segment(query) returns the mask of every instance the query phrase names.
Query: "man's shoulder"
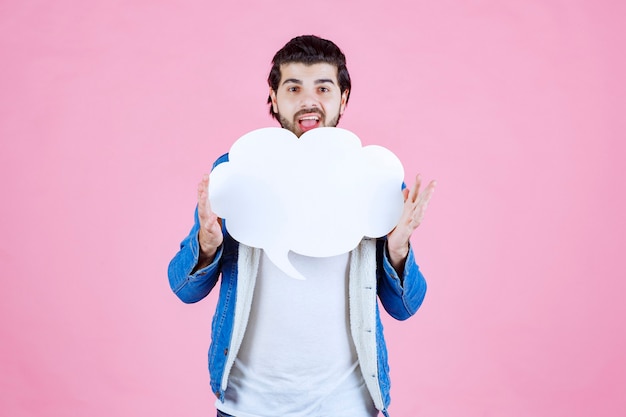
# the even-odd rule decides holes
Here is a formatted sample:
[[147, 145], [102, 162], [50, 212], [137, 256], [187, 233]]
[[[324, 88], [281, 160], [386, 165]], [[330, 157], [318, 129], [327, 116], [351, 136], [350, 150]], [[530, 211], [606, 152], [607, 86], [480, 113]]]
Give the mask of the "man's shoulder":
[[216, 160], [213, 164], [212, 170], [213, 169], [220, 164], [229, 161], [229, 154], [227, 153], [225, 153]]

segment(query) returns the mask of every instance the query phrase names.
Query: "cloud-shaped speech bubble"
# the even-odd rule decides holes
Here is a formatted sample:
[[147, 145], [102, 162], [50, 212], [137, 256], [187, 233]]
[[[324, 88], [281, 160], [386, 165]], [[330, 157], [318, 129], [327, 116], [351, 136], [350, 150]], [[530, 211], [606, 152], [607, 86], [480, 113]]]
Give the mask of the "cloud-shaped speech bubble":
[[212, 210], [220, 217], [226, 219], [229, 232], [236, 240], [249, 246], [264, 249], [268, 257], [285, 273], [295, 278], [305, 279], [288, 260], [289, 251], [312, 257], [329, 257], [349, 252], [357, 246], [363, 237], [380, 237], [390, 232], [398, 222], [403, 208], [402, 186], [404, 171], [400, 161], [391, 151], [379, 146], [362, 146], [360, 139], [348, 130], [328, 127], [314, 129], [303, 134], [299, 139], [290, 130], [273, 127], [255, 130], [244, 135], [233, 144], [229, 153], [229, 162], [218, 165], [210, 174], [209, 195]]

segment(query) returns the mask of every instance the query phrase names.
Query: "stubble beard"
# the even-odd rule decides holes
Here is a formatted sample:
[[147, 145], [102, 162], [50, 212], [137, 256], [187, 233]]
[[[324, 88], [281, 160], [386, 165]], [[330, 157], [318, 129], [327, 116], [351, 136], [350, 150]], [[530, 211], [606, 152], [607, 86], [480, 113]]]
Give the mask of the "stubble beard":
[[316, 109], [305, 109], [296, 113], [293, 118], [293, 122], [288, 120], [279, 113], [277, 113], [277, 118], [282, 128], [284, 128], [292, 132], [298, 137], [299, 137], [304, 133], [295, 128], [298, 126], [297, 118], [303, 114], [315, 113], [320, 116], [320, 127], [336, 127], [341, 116], [338, 112], [335, 118], [331, 119], [329, 123], [325, 123], [326, 115], [320, 111]]

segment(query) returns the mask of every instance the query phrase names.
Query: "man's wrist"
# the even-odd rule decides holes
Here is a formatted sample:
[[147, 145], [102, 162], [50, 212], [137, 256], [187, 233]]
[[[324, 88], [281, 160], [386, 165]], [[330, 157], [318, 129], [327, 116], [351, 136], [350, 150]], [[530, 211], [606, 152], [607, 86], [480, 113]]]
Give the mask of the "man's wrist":
[[404, 269], [404, 266], [409, 253], [409, 243], [407, 243], [398, 247], [394, 245], [389, 245], [389, 242], [387, 242], [387, 253], [391, 264], [398, 274], [401, 275]]
[[387, 248], [389, 255], [395, 259], [404, 259], [408, 256], [409, 248], [409, 242], [408, 240], [399, 244], [393, 241], [394, 240], [387, 239]]
[[200, 269], [205, 267], [211, 264], [213, 261], [217, 252], [217, 248], [214, 248], [209, 250], [205, 250], [200, 247], [200, 249], [198, 259], [198, 265], [202, 265]]

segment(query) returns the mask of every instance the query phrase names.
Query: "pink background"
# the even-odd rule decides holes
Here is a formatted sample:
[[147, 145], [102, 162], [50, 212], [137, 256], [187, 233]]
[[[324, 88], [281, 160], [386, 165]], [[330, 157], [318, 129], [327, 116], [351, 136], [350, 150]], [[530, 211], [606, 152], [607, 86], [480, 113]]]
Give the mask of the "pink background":
[[422, 227], [413, 235], [417, 256], [430, 285], [423, 309], [410, 322], [397, 323], [385, 316], [393, 379], [391, 412], [395, 416], [480, 417], [626, 416], [626, 283], [623, 265], [625, 243], [625, 118], [624, 2], [607, 0], [411, 1], [226, 2], [217, 4], [201, 1], [1, 1], [0, 5], [0, 268], [2, 288], [0, 307], [0, 413], [7, 416], [214, 416], [206, 366], [210, 321], [217, 294], [196, 305], [182, 305], [169, 290], [165, 268], [191, 226], [197, 180], [238, 136], [256, 128], [276, 125], [268, 116], [266, 78], [272, 54], [295, 34], [314, 33], [335, 40], [346, 52], [354, 90], [341, 126], [356, 132], [365, 144], [380, 143], [401, 157], [409, 177], [418, 171], [440, 183]]

